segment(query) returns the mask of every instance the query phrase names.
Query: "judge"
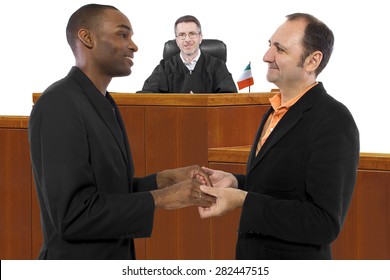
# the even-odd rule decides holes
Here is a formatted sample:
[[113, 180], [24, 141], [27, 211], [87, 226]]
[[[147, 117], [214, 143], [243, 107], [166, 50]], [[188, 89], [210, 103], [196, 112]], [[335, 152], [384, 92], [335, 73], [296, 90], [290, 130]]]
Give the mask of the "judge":
[[230, 93], [237, 92], [237, 88], [227, 67], [224, 61], [209, 54], [201, 51], [199, 47], [203, 37], [200, 22], [194, 16], [189, 15], [178, 18], [175, 24], [174, 28], [175, 30], [176, 42], [181, 52], [167, 60], [163, 59], [146, 80], [142, 89], [140, 92], [153, 93]]

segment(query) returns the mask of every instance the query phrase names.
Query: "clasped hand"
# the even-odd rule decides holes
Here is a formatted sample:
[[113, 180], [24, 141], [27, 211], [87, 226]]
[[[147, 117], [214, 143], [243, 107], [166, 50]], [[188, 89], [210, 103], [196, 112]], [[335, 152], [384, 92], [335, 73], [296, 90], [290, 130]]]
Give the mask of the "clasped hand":
[[216, 202], [215, 197], [209, 195], [204, 193], [200, 190], [200, 185], [205, 184], [209, 186], [212, 186], [211, 182], [206, 172], [198, 165], [194, 165], [192, 166], [184, 167], [175, 169], [165, 170], [157, 174], [157, 178], [158, 190], [156, 190], [151, 192], [154, 198], [156, 207], [167, 209], [176, 209], [190, 206], [209, 207]]
[[225, 172], [217, 170], [210, 169], [204, 167], [203, 169], [207, 174], [211, 182], [211, 185], [205, 180], [199, 175], [198, 180], [202, 182], [202, 186], [200, 186], [201, 191], [211, 196], [216, 198], [216, 202], [209, 207], [198, 207], [199, 213], [201, 218], [208, 218], [214, 216], [219, 216], [223, 215], [232, 210], [236, 208], [242, 207], [247, 194], [247, 192], [242, 190], [238, 190], [238, 183], [236, 178], [232, 174]]
[[201, 218], [206, 218], [214, 216], [220, 216], [234, 209], [242, 206], [246, 196], [247, 192], [238, 189], [238, 184], [237, 180], [231, 173], [220, 171], [194, 165], [191, 166], [168, 170], [163, 171], [157, 174], [158, 190], [151, 192], [155, 200], [156, 207], [167, 209], [175, 209], [190, 206], [199, 206], [199, 213]]

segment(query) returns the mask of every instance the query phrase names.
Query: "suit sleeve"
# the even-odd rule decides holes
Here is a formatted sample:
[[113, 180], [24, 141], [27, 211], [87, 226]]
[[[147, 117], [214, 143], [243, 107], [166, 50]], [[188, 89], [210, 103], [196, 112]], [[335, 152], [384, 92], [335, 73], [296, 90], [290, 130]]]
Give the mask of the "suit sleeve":
[[141, 192], [150, 191], [158, 189], [157, 183], [156, 180], [156, 174], [152, 174], [142, 178], [135, 178], [134, 180], [133, 187], [133, 191], [136, 192]]
[[245, 175], [241, 174], [233, 174], [233, 176], [237, 179], [238, 185], [238, 189], [243, 189], [245, 185]]

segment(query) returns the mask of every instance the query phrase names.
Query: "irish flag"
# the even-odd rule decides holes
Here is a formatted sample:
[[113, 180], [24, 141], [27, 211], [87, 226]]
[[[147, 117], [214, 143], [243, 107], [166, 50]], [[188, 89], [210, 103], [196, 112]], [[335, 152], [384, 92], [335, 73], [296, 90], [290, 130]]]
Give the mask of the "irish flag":
[[238, 81], [237, 82], [239, 90], [243, 89], [244, 88], [249, 87], [254, 84], [253, 76], [252, 75], [250, 61], [249, 63], [246, 67], [244, 71], [241, 75]]

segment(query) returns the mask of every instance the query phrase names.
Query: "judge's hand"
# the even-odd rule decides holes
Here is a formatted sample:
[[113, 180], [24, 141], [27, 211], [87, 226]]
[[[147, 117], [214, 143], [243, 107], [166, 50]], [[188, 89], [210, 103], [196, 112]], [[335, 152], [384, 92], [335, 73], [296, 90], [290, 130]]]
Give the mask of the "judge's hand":
[[[236, 178], [230, 173], [218, 170], [211, 169], [206, 167], [201, 168], [205, 171], [209, 178], [213, 186], [217, 188], [238, 188], [238, 182]], [[198, 182], [199, 181], [204, 185], [209, 185], [206, 181], [202, 181], [201, 177], [198, 178]]]
[[242, 190], [231, 188], [214, 188], [202, 185], [201, 190], [205, 193], [210, 195], [216, 197], [216, 202], [212, 204], [209, 208], [204, 208], [200, 207], [198, 208], [199, 212], [201, 218], [208, 218], [214, 216], [219, 216], [223, 215], [232, 210], [236, 208], [242, 207], [246, 197], [247, 192]]
[[207, 207], [211, 207], [216, 201], [215, 197], [213, 197], [204, 193], [200, 190], [200, 184], [197, 180], [193, 179], [187, 179], [171, 186], [161, 189], [150, 191], [155, 201], [156, 208], [171, 209], [176, 209], [191, 206]]
[[206, 185], [211, 186], [211, 182], [205, 170], [204, 170], [198, 165], [194, 165], [190, 166], [173, 169], [165, 170], [157, 173], [157, 183], [159, 190], [173, 185], [185, 180], [190, 179], [196, 179], [202, 184]]

